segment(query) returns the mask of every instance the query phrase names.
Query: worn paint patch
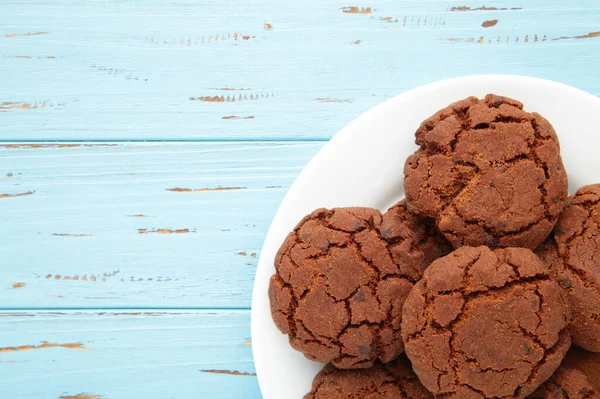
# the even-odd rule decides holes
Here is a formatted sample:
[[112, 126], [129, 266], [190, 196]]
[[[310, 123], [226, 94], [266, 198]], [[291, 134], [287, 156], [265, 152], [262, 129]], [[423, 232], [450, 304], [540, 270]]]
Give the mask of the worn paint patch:
[[160, 316], [185, 315], [194, 314], [189, 312], [176, 312], [156, 311], [134, 312], [108, 312], [102, 311], [95, 314], [98, 316], [153, 316], [151, 317]]
[[334, 103], [350, 103], [353, 101], [346, 99], [328, 98], [318, 98], [315, 100], [319, 102]]
[[489, 37], [480, 36], [479, 38], [470, 37], [472, 38], [450, 38], [446, 40], [456, 43], [465, 43], [488, 44], [508, 44], [512, 43], [517, 44], [521, 42], [524, 43], [531, 43], [544, 42], [548, 40], [547, 34], [542, 36], [536, 34], [531, 37], [528, 34], [523, 37], [516, 36], [516, 37], [505, 36]]
[[[193, 47], [219, 43], [220, 42], [229, 42], [248, 41], [251, 39], [256, 39], [255, 35], [244, 34], [239, 32], [222, 33], [218, 33], [192, 37], [180, 38], [169, 38], [171, 39], [162, 38], [146, 37], [145, 41], [153, 45], [161, 45], [185, 47]], [[237, 43], [233, 43], [233, 45], [237, 45]]]
[[95, 315], [102, 316], [165, 316], [176, 315], [191, 314], [184, 312], [99, 312]]
[[248, 187], [241, 187], [238, 186], [234, 187], [227, 187], [205, 188], [198, 189], [182, 188], [178, 187], [166, 189], [166, 191], [178, 192], [185, 193], [191, 193], [208, 192], [231, 191], [246, 189]]
[[[45, 275], [45, 279], [50, 280], [52, 279], [65, 281], [69, 280], [74, 281], [106, 281], [106, 279], [114, 276], [118, 274], [121, 270], [117, 270], [109, 273], [95, 274], [85, 274], [81, 276], [77, 274], [72, 276], [68, 275], [64, 275], [54, 274], [49, 273]], [[35, 276], [38, 278], [41, 276]]]
[[4, 102], [0, 103], [0, 111], [17, 110], [25, 110], [40, 109], [53, 108], [57, 108], [61, 107], [65, 105], [64, 103], [59, 103], [57, 104], [45, 102], [31, 103], [14, 102], [10, 101], [8, 102]]
[[252, 341], [246, 341], [241, 344], [244, 346], [250, 346], [252, 345]]
[[[165, 282], [176, 281], [180, 281], [180, 279], [178, 278], [174, 278], [162, 276], [154, 277], [148, 277], [146, 278], [142, 277], [130, 276], [129, 282], [141, 282], [145, 281], [150, 282], [148, 281]], [[121, 278], [121, 282], [125, 282], [125, 278]], [[97, 298], [100, 299], [105, 299], [103, 298]], [[94, 299], [96, 298], [91, 298]]]
[[117, 78], [122, 78], [127, 80], [144, 81], [148, 81], [148, 79], [133, 72], [125, 69], [121, 69], [110, 66], [103, 65], [91, 64], [89, 67], [95, 70]]
[[224, 87], [220, 88], [210, 88], [210, 90], [228, 91], [250, 91], [253, 89], [249, 88], [235, 88]]
[[347, 7], [343, 7], [341, 8], [343, 12], [343, 13], [356, 14], [371, 14], [372, 12], [372, 8], [370, 7], [364, 7], [360, 8], [357, 6], [349, 6]]
[[43, 341], [38, 345], [26, 345], [15, 347], [8, 347], [0, 348], [0, 353], [16, 352], [23, 351], [27, 351], [39, 349], [56, 348], [62, 348], [78, 350], [88, 350], [92, 348], [87, 348], [81, 343], [68, 343], [62, 344], [50, 343], [47, 341]]
[[0, 194], [0, 199], [6, 198], [10, 198], [26, 196], [32, 195], [36, 192], [33, 191], [29, 191], [24, 193], [10, 194]]
[[357, 40], [351, 43], [352, 44], [357, 45], [361, 43], [363, 41], [359, 40]]
[[16, 282], [18, 283], [13, 283], [12, 286], [13, 289], [17, 289], [25, 287], [26, 283], [22, 282]]
[[256, 117], [252, 116], [245, 116], [245, 117], [233, 115], [228, 115], [230, 116], [225, 116], [220, 119], [224, 119], [227, 120], [238, 119], [253, 119]]
[[35, 317], [40, 314], [25, 313], [21, 312], [14, 313], [13, 312], [9, 313], [0, 313], [0, 317]]
[[13, 176], [13, 174], [11, 173], [7, 173], [6, 176], [7, 179], [11, 179]]
[[6, 34], [5, 33], [4, 38], [14, 38], [19, 36], [24, 37], [31, 36], [35, 36], [47, 34], [50, 32], [27, 32], [29, 33], [21, 34], [15, 34], [17, 33], [10, 34]]
[[64, 395], [59, 397], [59, 399], [106, 399], [106, 396], [94, 394], [80, 393], [81, 394], [73, 395]]
[[273, 28], [272, 24], [268, 23], [264, 23], [264, 29], [268, 31], [273, 29]]
[[493, 27], [493, 26], [497, 25], [498, 21], [499, 20], [496, 19], [492, 20], [487, 20], [483, 22], [481, 26], [485, 28]]
[[520, 7], [503, 8], [482, 6], [482, 7], [473, 8], [466, 6], [453, 6], [455, 7], [451, 7], [449, 11], [453, 12], [460, 11], [499, 11], [518, 10], [522, 10], [522, 8]]
[[137, 214], [135, 215], [126, 215], [127, 217], [142, 218], [148, 218], [149, 216], [142, 214]]
[[578, 36], [575, 36], [575, 39], [583, 39], [600, 37], [600, 31], [595, 31], [597, 32], [591, 32], [587, 34]]
[[575, 36], [564, 36], [556, 38], [553, 38], [552, 41], [566, 40], [569, 39], [584, 39], [595, 38], [600, 37], [600, 31], [596, 31], [598, 32], [591, 32], [587, 34], [583, 35]]
[[474, 42], [474, 38], [465, 39], [459, 38], [449, 38], [448, 41], [457, 43], [466, 42], [470, 43]]
[[207, 370], [200, 370], [200, 371], [205, 373], [222, 374], [238, 376], [256, 376], [256, 373], [241, 372], [236, 370], [221, 370], [209, 369]]
[[379, 17], [379, 21], [390, 23], [402, 23], [402, 27], [429, 26], [442, 26], [446, 24], [446, 21], [442, 17], [438, 16], [432, 16], [410, 15], [412, 16], [405, 15], [407, 16], [399, 17], [388, 16], [386, 17]]
[[12, 56], [2, 55], [2, 58], [9, 58], [26, 59], [30, 59], [34, 58], [39, 59], [54, 59], [57, 57], [53, 56], [45, 56], [47, 57], [40, 56], [36, 57], [20, 55]]
[[147, 234], [154, 234], [152, 233], [161, 234], [184, 234], [193, 233], [197, 232], [195, 230], [185, 229], [138, 229], [138, 234], [144, 235]]
[[45, 144], [37, 143], [19, 143], [17, 144], [0, 144], [0, 148], [15, 149], [31, 149], [54, 148], [65, 148], [88, 147], [114, 147], [120, 144], [98, 143], [85, 144], [67, 143], [43, 143]]
[[217, 96], [219, 95], [211, 96], [189, 97], [189, 101], [197, 101], [218, 103], [231, 102], [251, 101], [267, 99], [275, 97], [275, 93], [268, 93], [266, 94], [262, 93], [260, 94], [247, 94], [231, 95], [223, 96], [225, 95]]
[[91, 234], [78, 234], [60, 233], [55, 233], [51, 234], [54, 236], [65, 237], [90, 237], [93, 235]]

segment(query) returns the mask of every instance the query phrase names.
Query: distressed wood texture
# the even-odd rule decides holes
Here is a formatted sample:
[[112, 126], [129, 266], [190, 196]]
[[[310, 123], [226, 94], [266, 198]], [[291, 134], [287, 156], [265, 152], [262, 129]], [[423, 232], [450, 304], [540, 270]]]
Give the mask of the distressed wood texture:
[[33, 144], [0, 144], [0, 219], [1, 267], [4, 272], [0, 274], [0, 305], [6, 308], [73, 307], [169, 307], [196, 308], [249, 307], [254, 274], [263, 239], [279, 203], [296, 175], [324, 143], [155, 143]]
[[5, 0], [0, 3], [0, 248], [0, 398], [46, 399], [195, 398], [261, 398], [251, 359], [249, 308], [253, 278], [264, 236], [281, 199], [297, 174], [328, 138], [358, 115], [393, 95], [432, 81], [455, 76], [486, 73], [512, 73], [554, 79], [600, 95], [597, 67], [600, 63], [600, 4], [597, 0], [395, 1], [278, 1], [86, 0]]
[[71, 140], [104, 139], [239, 139], [329, 138], [354, 117], [392, 95], [431, 81], [459, 75], [487, 73], [515, 73], [555, 79], [600, 95], [596, 66], [600, 64], [600, 1], [531, 0], [467, 1], [374, 0], [358, 4], [344, 1], [268, 2], [154, 0], [150, 1], [93, 0], [82, 3], [65, 0], [37, 0], [33, 1], [2, 1], [0, 14], [0, 140], [67, 139]]
[[158, 310], [128, 311], [92, 311], [26, 312], [0, 311], [0, 369], [2, 376], [0, 387], [0, 398], [68, 399], [168, 398], [187, 399], [210, 398], [218, 399], [233, 398], [256, 399], [261, 398], [253, 367], [249, 328], [250, 318], [249, 311], [179, 311], [167, 312]]

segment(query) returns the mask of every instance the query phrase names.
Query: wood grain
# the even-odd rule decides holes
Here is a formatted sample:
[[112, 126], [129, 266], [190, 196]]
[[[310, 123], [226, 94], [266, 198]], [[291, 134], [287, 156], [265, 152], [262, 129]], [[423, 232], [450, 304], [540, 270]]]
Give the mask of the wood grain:
[[146, 309], [138, 311], [116, 311], [112, 310], [44, 312], [20, 312], [0, 311], [0, 372], [5, 383], [0, 384], [0, 398], [41, 399], [74, 398], [78, 399], [161, 398], [195, 399], [200, 398], [230, 399], [241, 398], [261, 398], [253, 367], [251, 347], [244, 344], [249, 338], [249, 311], [167, 311]]
[[[600, 95], [600, 83], [595, 66], [600, 64], [600, 38], [592, 34], [600, 30], [600, 3], [594, 0], [577, 1], [576, 6], [562, 0], [497, 1], [483, 5], [481, 1], [372, 1], [356, 4], [333, 1], [308, 1], [301, 6], [288, 2], [245, 4], [229, 0], [217, 2], [182, 2], [177, 0], [137, 2], [89, 1], [84, 6], [65, 0], [38, 0], [34, 7], [20, 2], [3, 3], [0, 19], [0, 81], [2, 85], [0, 104], [0, 140], [92, 140], [151, 139], [218, 140], [255, 139], [328, 139], [355, 117], [387, 98], [425, 83], [454, 76], [487, 73], [514, 73], [554, 79]], [[344, 101], [314, 101], [318, 98], [340, 99]], [[486, 21], [498, 21], [495, 26], [484, 27]]]
[[252, 364], [249, 309], [252, 283], [263, 240], [276, 209], [295, 176], [323, 144], [356, 116], [398, 93], [435, 80], [470, 74], [495, 73], [522, 74], [557, 80], [600, 95], [597, 67], [600, 63], [600, 1], [529, 0], [461, 1], [376, 0], [359, 3], [334, 1], [266, 2], [153, 0], [145, 1], [91, 0], [81, 3], [64, 0], [7, 1], [0, 6], [0, 161], [0, 268], [0, 308], [0, 327], [0, 397], [29, 399], [206, 398], [261, 398]]
[[12, 272], [0, 274], [0, 303], [6, 308], [115, 307], [158, 306], [196, 308], [249, 307], [253, 279], [263, 239], [279, 203], [297, 174], [323, 143], [119, 143], [114, 145], [74, 146], [68, 145], [36, 147], [0, 144], [0, 176], [12, 175], [11, 179], [0, 179], [0, 204], [2, 268]]

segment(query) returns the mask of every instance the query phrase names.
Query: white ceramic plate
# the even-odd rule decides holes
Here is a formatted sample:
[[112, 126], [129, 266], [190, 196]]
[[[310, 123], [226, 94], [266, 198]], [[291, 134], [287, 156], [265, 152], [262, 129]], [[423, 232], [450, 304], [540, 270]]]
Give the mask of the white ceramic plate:
[[274, 256], [286, 236], [304, 216], [319, 207], [364, 206], [385, 210], [404, 196], [403, 181], [403, 168], [406, 158], [418, 148], [414, 143], [414, 132], [423, 120], [450, 103], [472, 95], [482, 98], [487, 92], [508, 96], [523, 102], [526, 110], [539, 112], [553, 124], [560, 139], [563, 160], [569, 177], [570, 193], [587, 184], [600, 183], [600, 98], [566, 85], [536, 78], [502, 75], [487, 75], [463, 77], [436, 82], [401, 94], [373, 108], [350, 123], [326, 144], [304, 169], [286, 195], [272, 223], [263, 247], [255, 279], [252, 306], [252, 338], [255, 366], [264, 399], [301, 399], [310, 389], [313, 377], [323, 365], [308, 360], [289, 345], [288, 338], [277, 330], [271, 318], [267, 292], [270, 277], [274, 271]]

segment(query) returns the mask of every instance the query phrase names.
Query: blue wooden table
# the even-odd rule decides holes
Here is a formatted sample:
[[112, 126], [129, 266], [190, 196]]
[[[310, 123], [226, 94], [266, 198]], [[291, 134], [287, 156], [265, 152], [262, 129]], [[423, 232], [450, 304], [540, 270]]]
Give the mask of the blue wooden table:
[[339, 1], [121, 0], [1, 0], [0, 5], [0, 361], [0, 398], [53, 399], [207, 398], [261, 398], [252, 360], [249, 311], [254, 274], [264, 236], [280, 201], [300, 170], [333, 134], [358, 115], [395, 94], [434, 80], [467, 74], [498, 73], [522, 74], [557, 80], [600, 95], [600, 1], [526, 0], [488, 1], [413, 0], [352, 3]]

